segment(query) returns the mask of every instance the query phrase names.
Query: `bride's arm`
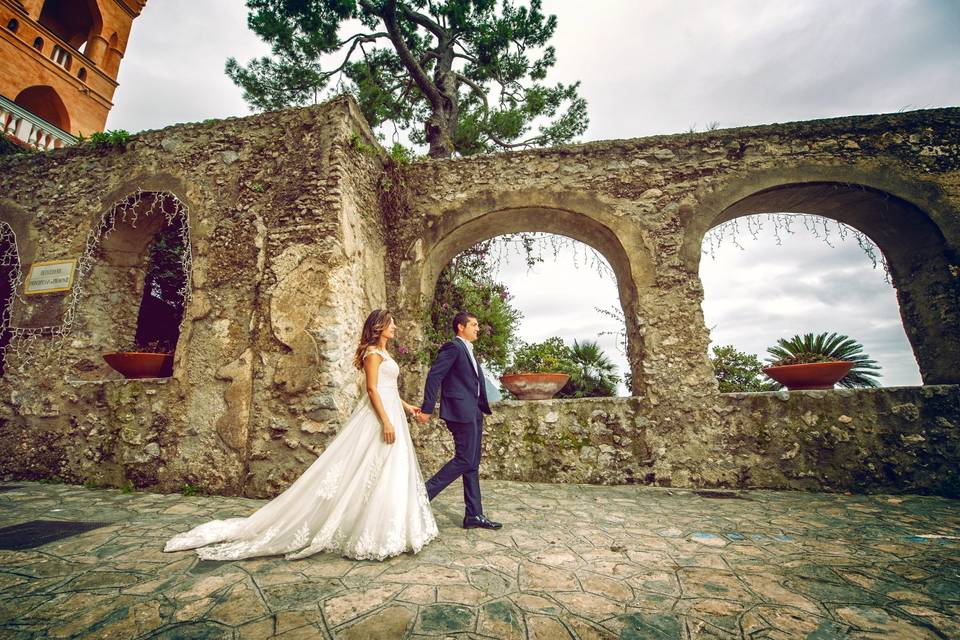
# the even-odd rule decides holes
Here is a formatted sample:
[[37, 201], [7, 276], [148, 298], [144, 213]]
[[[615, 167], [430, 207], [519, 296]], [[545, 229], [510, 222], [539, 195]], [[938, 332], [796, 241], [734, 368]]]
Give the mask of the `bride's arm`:
[[383, 360], [382, 356], [376, 353], [371, 353], [364, 357], [364, 369], [366, 385], [366, 390], [374, 410], [378, 417], [382, 426], [384, 443], [392, 444], [395, 439], [395, 430], [385, 411], [377, 388], [378, 372], [379, 367]]

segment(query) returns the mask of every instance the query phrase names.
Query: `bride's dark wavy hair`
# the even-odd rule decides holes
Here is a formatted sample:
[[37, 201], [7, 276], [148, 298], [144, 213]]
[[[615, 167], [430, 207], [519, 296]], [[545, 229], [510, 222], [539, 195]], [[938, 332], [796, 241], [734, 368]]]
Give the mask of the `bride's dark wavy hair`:
[[377, 345], [381, 334], [389, 324], [392, 318], [392, 313], [386, 309], [374, 309], [368, 316], [364, 324], [358, 346], [353, 361], [354, 366], [359, 370], [363, 370], [363, 358], [366, 351], [369, 347]]

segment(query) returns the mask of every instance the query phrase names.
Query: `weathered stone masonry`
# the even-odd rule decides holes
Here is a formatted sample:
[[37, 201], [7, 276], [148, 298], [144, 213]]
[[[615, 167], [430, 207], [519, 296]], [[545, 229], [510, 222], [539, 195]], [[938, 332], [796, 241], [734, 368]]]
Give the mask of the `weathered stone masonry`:
[[[63, 311], [77, 295], [78, 318], [64, 339], [44, 335], [13, 341], [0, 385], [0, 472], [19, 477], [49, 477], [176, 490], [189, 482], [207, 491], [262, 496], [278, 493], [322, 450], [362, 393], [350, 361], [356, 335], [369, 308], [386, 305], [396, 309], [405, 343], [419, 338], [418, 318], [431, 299], [437, 274], [452, 256], [482, 239], [517, 231], [554, 231], [591, 244], [606, 256], [616, 272], [627, 328], [635, 398], [502, 404], [486, 427], [484, 473], [498, 477], [549, 481], [874, 490], [882, 488], [953, 493], [956, 482], [960, 332], [958, 249], [960, 241], [960, 108], [588, 144], [391, 167], [349, 98], [316, 107], [144, 132], [124, 149], [71, 148], [44, 155], [0, 159], [0, 219], [16, 233], [22, 271], [33, 261], [79, 256], [106, 210], [138, 190], [174, 195], [186, 206], [193, 249], [192, 294], [182, 327], [173, 378], [165, 381], [124, 381], [102, 364], [99, 353], [127, 346], [143, 279], [150, 224], [124, 231], [129, 253], [119, 265], [108, 250], [73, 294], [13, 299], [11, 326], [27, 329], [62, 327]], [[781, 211], [824, 215], [854, 225], [877, 242], [890, 264], [908, 336], [928, 387], [877, 391], [720, 395], [709, 367], [698, 270], [702, 237], [711, 226], [740, 215]], [[425, 474], [448, 456], [450, 441], [441, 425], [413, 427]], [[404, 391], [412, 401], [421, 371], [408, 373]]]

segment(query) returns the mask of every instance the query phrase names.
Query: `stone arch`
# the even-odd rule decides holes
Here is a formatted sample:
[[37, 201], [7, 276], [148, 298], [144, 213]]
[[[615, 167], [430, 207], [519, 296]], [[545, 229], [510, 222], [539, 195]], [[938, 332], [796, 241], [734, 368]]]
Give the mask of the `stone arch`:
[[62, 130], [67, 132], [71, 131], [71, 122], [68, 110], [56, 90], [49, 86], [43, 85], [35, 85], [25, 89], [18, 94], [13, 102]]
[[[157, 309], [144, 310], [150, 296], [145, 289], [145, 278], [150, 260], [150, 247], [157, 235], [167, 224], [175, 227], [181, 235], [186, 252], [183, 263], [186, 279], [181, 290], [185, 309], [190, 302], [192, 265], [189, 207], [172, 191], [166, 189], [148, 190], [138, 188], [119, 196], [96, 220], [86, 239], [85, 247], [78, 261], [76, 282], [71, 294], [65, 302], [64, 333], [75, 333], [71, 346], [76, 345], [71, 374], [89, 377], [101, 377], [110, 371], [99, 360], [100, 351], [94, 352], [92, 348], [107, 350], [129, 350], [133, 342], [141, 338], [144, 318], [156, 313]], [[185, 312], [178, 319], [176, 330], [171, 332], [174, 346], [180, 337]]]
[[912, 346], [924, 384], [954, 384], [960, 382], [960, 281], [956, 274], [960, 266], [956, 213], [951, 216], [940, 203], [936, 189], [921, 182], [864, 174], [852, 175], [849, 169], [840, 171], [839, 179], [829, 179], [830, 171], [820, 168], [814, 171], [792, 171], [792, 178], [777, 172], [753, 176], [733, 184], [713, 197], [694, 217], [684, 241], [684, 258], [693, 272], [697, 271], [703, 237], [710, 228], [736, 218], [754, 214], [786, 212], [817, 215], [847, 224], [868, 236], [883, 253], [896, 291], [905, 332]]
[[614, 272], [626, 324], [628, 359], [633, 375], [633, 395], [642, 393], [642, 376], [636, 375], [643, 360], [644, 352], [642, 335], [639, 329], [639, 290], [653, 285], [654, 276], [653, 255], [637, 226], [626, 223], [617, 217], [610, 206], [585, 196], [575, 195], [514, 192], [471, 200], [434, 218], [436, 222], [427, 229], [414, 251], [423, 259], [415, 261], [419, 268], [409, 268], [401, 276], [404, 282], [402, 290], [410, 293], [400, 304], [414, 311], [411, 317], [418, 318], [432, 302], [436, 282], [442, 269], [460, 252], [480, 242], [501, 235], [522, 232], [543, 232], [563, 235], [591, 246], [606, 258]]

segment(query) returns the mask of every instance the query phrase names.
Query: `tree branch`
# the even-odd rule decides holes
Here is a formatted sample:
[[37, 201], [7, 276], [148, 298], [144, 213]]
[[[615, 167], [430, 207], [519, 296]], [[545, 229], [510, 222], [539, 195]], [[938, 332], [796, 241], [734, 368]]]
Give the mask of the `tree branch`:
[[[321, 79], [325, 80], [343, 69], [349, 61], [354, 51], [359, 44], [366, 42], [373, 42], [378, 38], [374, 37], [366, 37], [358, 38], [356, 35], [344, 41], [343, 44], [352, 40], [353, 41], [343, 61], [340, 66], [333, 70], [326, 72], [320, 74]], [[388, 34], [382, 34], [388, 37]], [[361, 50], [363, 53], [363, 49], [361, 45]]]
[[431, 81], [422, 67], [414, 57], [404, 41], [397, 20], [397, 0], [387, 0], [382, 14], [369, 0], [359, 0], [360, 4], [370, 12], [381, 17], [388, 31], [391, 41], [394, 45], [401, 60], [422, 92], [428, 97], [432, 104], [441, 104], [444, 98], [441, 92]]
[[439, 24], [422, 14], [414, 11], [405, 5], [401, 5], [400, 9], [406, 19], [425, 28], [436, 36], [440, 40], [445, 40], [449, 39], [449, 32]]

